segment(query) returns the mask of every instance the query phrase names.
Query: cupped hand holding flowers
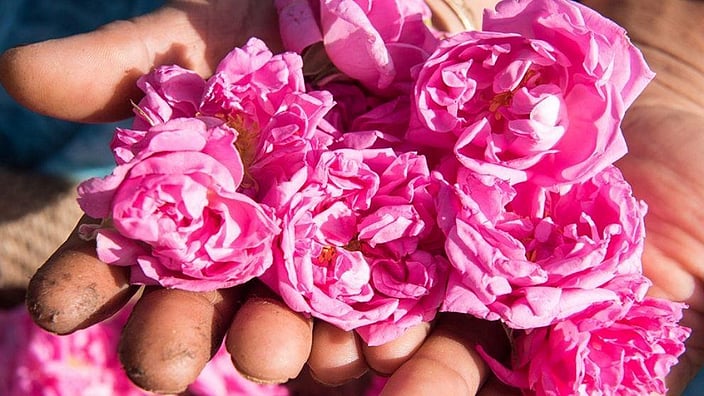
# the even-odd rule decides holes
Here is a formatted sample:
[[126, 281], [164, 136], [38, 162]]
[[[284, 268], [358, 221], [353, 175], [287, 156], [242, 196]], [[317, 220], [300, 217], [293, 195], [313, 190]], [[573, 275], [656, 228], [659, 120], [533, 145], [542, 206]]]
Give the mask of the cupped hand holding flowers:
[[[555, 105], [557, 105], [558, 110], [565, 102], [564, 97], [560, 98], [561, 93], [548, 90], [544, 92], [536, 88], [537, 86], [530, 85], [534, 83], [538, 80], [531, 80], [533, 81], [526, 83], [530, 86], [525, 87], [527, 92], [533, 96], [531, 100], [530, 95], [525, 98], [529, 108], [534, 105], [537, 109], [535, 112], [535, 119], [528, 118], [528, 121], [522, 120], [524, 121], [518, 120], [519, 125], [523, 122], [529, 125], [534, 121], [541, 123], [556, 124], [552, 126], [548, 125], [550, 128], [547, 129], [548, 135], [552, 132], [560, 130], [560, 127], [565, 127], [564, 130], [568, 130], [565, 124], [563, 123], [564, 119], [560, 118], [562, 116], [554, 117], [551, 119], [547, 120], [543, 117], [544, 113], [541, 111], [545, 109]], [[617, 118], [623, 115], [618, 111], [619, 105], [618, 101], [621, 100], [622, 104], [626, 104], [632, 101], [633, 96], [635, 95], [634, 92], [640, 89], [638, 83], [633, 83], [630, 79], [627, 74], [620, 74], [616, 73], [621, 77], [617, 77], [613, 82], [613, 88], [607, 96], [612, 99], [615, 106], [617, 110], [615, 114], [611, 114]], [[252, 163], [250, 160], [242, 160], [242, 167], [244, 170], [242, 173], [242, 178], [243, 179], [239, 180], [238, 171], [232, 172], [228, 175], [226, 173], [223, 177], [220, 173], [216, 172], [214, 176], [209, 174], [208, 173], [207, 177], [199, 175], [194, 178], [195, 182], [202, 181], [203, 177], [207, 178], [210, 177], [214, 177], [213, 181], [214, 180], [218, 180], [226, 187], [223, 191], [227, 190], [229, 185], [229, 181], [224, 181], [231, 177], [234, 181], [233, 184], [236, 185], [239, 183], [240, 187], [242, 184], [242, 180], [246, 180], [248, 176], [246, 170], [253, 168], [247, 164], [252, 165], [254, 162], [254, 158], [258, 158], [255, 154], [253, 157], [247, 157], [252, 159]], [[582, 167], [585, 164], [579, 163], [576, 167], [570, 168], [570, 172], [564, 173], [557, 172], [557, 177], [558, 179], [563, 176], [566, 175], [574, 176], [581, 180], [586, 180], [590, 177], [595, 175], [605, 168], [600, 160], [593, 163], [591, 162]], [[225, 115], [221, 114], [207, 114], [207, 116], [211, 117], [216, 120], [218, 120], [223, 124], [217, 126], [219, 127], [223, 125], [225, 129], [232, 126], [236, 124], [240, 128], [233, 128], [237, 130], [242, 130], [249, 131], [252, 124], [242, 123], [243, 120], [235, 117], [229, 118]], [[510, 146], [511, 150], [518, 150], [512, 154], [519, 153], [528, 147], [529, 150], [536, 148], [540, 149], [545, 148], [540, 144], [544, 143], [548, 145], [553, 145], [553, 142], [548, 139], [546, 143], [539, 139], [542, 135], [539, 134], [534, 136], [535, 135], [528, 134], [528, 140], [530, 144], [525, 145], [519, 142], [514, 146]], [[120, 165], [122, 166], [131, 162], [130, 161], [137, 159], [141, 161], [142, 157], [152, 159], [152, 157], [158, 157], [164, 155], [169, 155], [167, 148], [166, 154], [162, 153], [163, 149], [158, 149], [154, 152], [159, 154], [142, 154], [142, 150], [136, 150], [126, 149], [121, 152], [126, 155], [124, 158], [125, 164]], [[515, 107], [521, 104], [520, 100], [517, 101], [516, 100], [516, 94], [515, 96], [511, 90], [512, 95], [508, 95], [509, 102], [504, 101], [500, 100], [496, 100], [499, 107], [503, 105], [511, 105], [509, 106], [503, 106], [507, 108], [501, 110], [503, 112], [496, 112], [502, 116], [497, 121], [506, 121], [501, 118], [511, 114], [510, 112], [504, 112], [504, 110], [509, 111], [507, 110], [513, 111], [513, 115], [524, 112], [520, 109], [510, 108], [511, 106]], [[464, 165], [471, 164], [476, 158], [471, 155], [467, 155], [468, 153], [472, 154], [474, 152], [472, 150], [468, 150], [466, 146], [455, 146], [453, 143], [453, 147], [455, 147], [455, 151], [458, 155], [459, 163]], [[694, 267], [690, 264], [689, 266], [685, 259], [678, 262], [683, 265], [681, 267], [690, 268], [682, 272], [683, 274], [687, 274], [680, 279], [685, 280], [694, 280], [694, 284], [701, 281], [701, 276], [691, 275], [694, 274], [697, 267]], [[615, 147], [619, 146], [617, 141], [612, 139], [611, 137], [607, 136], [604, 141], [600, 141], [593, 144], [588, 147], [590, 149], [601, 150], [605, 152], [609, 151], [604, 148]], [[200, 148], [189, 149], [189, 152], [206, 155], [208, 157], [217, 159], [217, 154], [215, 153], [219, 150], [211, 151], [212, 145], [207, 150], [208, 144], [205, 144], [198, 147]], [[174, 222], [174, 219], [182, 219], [183, 213], [189, 213], [188, 210], [197, 212], [198, 208], [194, 209], [185, 207], [180, 209], [189, 209], [180, 211], [168, 212], [170, 216], [165, 216], [164, 219], [168, 222]], [[512, 182], [509, 184], [515, 184], [523, 177], [529, 173], [524, 170], [528, 169], [524, 167], [519, 167], [518, 172], [514, 172], [515, 169], [511, 168], [508, 173], [519, 175], [514, 178], [509, 176], [508, 180]], [[685, 173], [684, 168], [686, 167], [681, 167], [684, 169], [678, 169], [678, 174], [683, 175], [682, 180], [682, 185], [687, 189], [693, 190], [697, 190], [696, 184], [692, 182], [689, 177], [684, 177]], [[200, 186], [196, 186], [195, 190], [194, 190], [196, 194], [202, 194], [202, 192], [198, 192], [199, 190], [203, 191], [204, 188], [207, 192], [206, 196], [213, 192], [213, 186], [215, 186], [215, 192], [221, 188], [208, 182]], [[214, 200], [215, 205], [218, 209], [216, 211], [220, 217], [227, 212], [227, 210], [230, 206], [226, 203], [221, 203], [219, 198]], [[665, 224], [677, 224], [677, 229], [687, 229], [687, 224], [686, 219], [680, 219], [678, 218], [674, 220], [669, 219], [665, 220]], [[188, 108], [193, 102], [192, 98], [187, 95], [185, 97], [177, 95], [171, 97], [176, 99], [179, 103], [184, 105], [184, 108]], [[285, 136], [290, 137], [295, 139], [296, 133], [291, 134], [291, 128], [284, 127], [277, 129], [276, 128], [277, 136]], [[696, 305], [697, 300], [696, 297], [697, 296], [696, 287], [692, 293], [688, 296], [690, 304], [694, 306], [695, 310], [689, 310], [687, 315], [693, 315], [689, 312], [694, 312], [698, 309]], [[583, 65], [587, 70], [592, 72], [596, 71], [596, 75], [601, 71], [603, 71], [598, 64], [591, 63], [587, 61]], [[664, 199], [660, 202], [658, 202], [658, 198], [662, 198], [659, 193], [654, 194], [656, 208], [657, 207], [666, 209], [659, 209], [662, 210], [671, 209], [665, 205], [662, 205], [662, 202], [673, 202], [672, 200], [668, 200]], [[620, 155], [618, 150], [604, 154], [600, 159], [608, 162], [614, 159]], [[525, 80], [530, 81], [533, 76], [526, 72], [522, 74], [518, 73], [521, 77], [519, 78], [514, 78], [514, 80], [519, 82], [519, 86]], [[692, 359], [692, 363], [693, 361], [696, 366], [696, 359], [698, 355], [696, 355], [696, 348], [693, 348], [691, 343], [688, 352], [688, 357]], [[498, 154], [487, 151], [484, 152], [490, 154], [484, 159], [488, 158], [490, 160], [486, 162], [490, 164], [496, 165], [496, 161], [494, 160]], [[290, 202], [289, 199], [293, 195], [282, 194], [284, 195], [271, 197], [271, 196], [266, 197], [266, 199], [275, 199], [273, 200], [281, 199], [288, 200], [285, 202]], [[297, 103], [301, 103], [301, 102], [310, 104], [314, 101], [313, 99], [320, 101], [324, 103], [325, 98], [321, 96], [322, 97], [308, 98]], [[646, 247], [646, 265], [647, 264], [653, 259], [647, 259], [649, 257], [654, 257], [652, 248]], [[250, 190], [243, 194], [246, 198], [252, 199], [252, 197], [261, 198], [256, 196], [255, 190]], [[177, 196], [171, 191], [167, 191], [165, 190], [160, 192], [161, 195], [160, 198], [172, 196]], [[155, 139], [153, 146], [150, 138], [147, 138], [144, 145], [148, 147], [152, 144], [152, 147], [159, 147], [158, 143]], [[421, 268], [423, 264], [423, 259], [414, 257], [414, 260], [417, 260], [414, 268]], [[645, 156], [649, 160], [653, 159], [652, 153], [643, 150], [639, 151], [637, 149], [636, 153], [646, 153]], [[306, 108], [306, 105], [296, 106], [296, 110], [297, 109], [303, 112], [298, 114], [310, 115], [312, 113], [309, 113], [302, 109]], [[157, 126], [152, 117], [148, 117], [144, 119], [149, 124], [155, 124], [155, 125], [150, 125], [150, 128]], [[126, 165], [124, 169], [125, 174], [132, 174], [132, 167], [134, 165]], [[508, 147], [501, 146], [502, 142], [498, 141], [499, 145], [492, 143], [486, 147], [498, 147], [503, 150]], [[535, 34], [535, 31], [531, 28], [526, 30], [526, 32], [520, 32], [530, 37], [532, 33]], [[628, 175], [628, 165], [629, 163], [633, 164], [635, 162], [627, 162], [630, 160], [626, 159], [623, 163]], [[199, 121], [206, 122], [206, 128], [209, 128], [213, 126], [213, 124], [209, 124], [206, 119], [208, 117], [204, 117], [204, 119]], [[665, 282], [659, 281], [656, 275], [656, 285], [665, 286], [666, 284]], [[129, 136], [127, 137], [139, 140], [145, 136], [140, 136], [137, 134], [133, 136]], [[139, 245], [141, 246], [136, 247], [134, 251], [139, 253], [140, 249], [146, 248], [144, 245]], [[556, 174], [551, 174], [545, 177], [551, 180], [556, 178]], [[343, 253], [347, 252], [354, 253], [356, 249], [343, 249]], [[486, 107], [490, 109], [493, 108], [497, 109], [496, 104], [492, 105], [490, 100], [490, 104]], [[659, 244], [663, 244], [660, 246], [665, 246], [663, 242], [655, 242], [655, 244], [651, 244], [647, 246], [656, 246]], [[113, 181], [123, 180], [127, 180], [118, 175], [117, 174], [117, 178], [113, 179]], [[413, 295], [410, 290], [403, 290], [408, 293], [403, 293], [404, 296]], [[300, 169], [294, 167], [293, 174], [288, 176], [292, 176], [299, 175], [295, 172]], [[689, 246], [695, 249], [696, 243], [692, 243], [692, 241], [686, 241], [689, 242]], [[488, 117], [487, 122], [492, 122], [497, 120], [497, 116], [492, 119]], [[146, 196], [143, 202], [149, 203], [150, 198], [152, 197]], [[614, 91], [623, 96], [619, 99], [617, 95], [613, 96], [609, 96], [614, 94]], [[701, 209], [701, 205], [695, 204], [693, 207], [694, 209]], [[346, 247], [350, 247], [350, 245], [338, 244], [337, 247]], [[111, 188], [107, 188], [108, 193], [109, 192], [108, 196], [111, 196], [112, 192]], [[630, 173], [633, 174], [638, 174], [638, 171], [633, 171], [631, 168]], [[134, 174], [134, 175], [142, 177], [138, 170]], [[325, 259], [327, 256], [323, 254], [317, 257]], [[571, 18], [576, 18], [578, 15], [569, 14]], [[536, 170], [538, 171], [542, 170], [538, 167], [530, 170], [532, 171]], [[482, 169], [491, 168], [495, 168], [491, 166], [487, 165]], [[172, 93], [165, 93], [164, 96], [173, 95], [173, 91]], [[389, 289], [388, 286], [386, 289], [390, 294], [393, 289]], [[532, 141], [538, 141], [539, 144], [533, 145]], [[263, 213], [267, 214], [269, 210], [263, 209]], [[534, 158], [531, 160], [539, 160], [544, 157]], [[650, 265], [645, 268], [658, 268]], [[394, 280], [390, 280], [392, 282], [384, 286], [392, 285]], [[529, 161], [529, 168], [534, 164]], [[242, 190], [243, 191], [235, 191], [238, 193], [243, 193], [246, 191]], [[372, 222], [372, 227], [379, 224]], [[278, 125], [288, 125], [288, 124], [284, 122]], [[305, 130], [307, 129], [293, 128], [296, 130]], [[677, 284], [682, 285], [686, 283], [685, 281]], [[661, 287], [660, 290], [668, 290], [664, 287]], [[507, 14], [511, 14], [509, 6]], [[195, 175], [199, 172], [194, 172], [189, 174]], [[542, 129], [538, 132], [545, 132], [546, 130]], [[290, 142], [292, 140], [285, 139], [286, 142]], [[690, 155], [690, 159], [697, 158]], [[226, 198], [230, 198], [228, 194], [225, 194]], [[544, 52], [549, 52], [543, 47]], [[168, 121], [163, 124], [168, 126]], [[669, 296], [674, 296], [671, 291]], [[577, 158], [578, 161], [585, 158]], [[369, 223], [365, 223], [362, 221], [363, 224], [369, 225]], [[588, 18], [588, 22], [592, 20], [591, 18]], [[580, 20], [576, 19], [578, 25]], [[653, 204], [651, 201], [651, 208], [653, 208]], [[534, 115], [529, 110], [530, 115]], [[554, 144], [559, 146], [559, 142]], [[539, 174], [541, 172], [535, 172], [535, 174]], [[599, 229], [598, 224], [595, 229]], [[612, 233], [608, 236], [616, 235]], [[541, 128], [545, 125], [540, 124]], [[324, 135], [321, 139], [325, 140]], [[274, 146], [267, 146], [266, 144], [263, 146], [272, 147]], [[175, 242], [179, 239], [174, 238]], [[695, 334], [697, 334], [696, 327], [695, 329]], [[581, 49], [576, 52], [580, 53]], [[238, 151], [241, 156], [242, 152]], [[541, 46], [537, 46], [534, 48], [538, 48]], [[142, 129], [150, 129], [146, 127]], [[598, 158], [601, 154], [597, 154]], [[296, 182], [295, 176], [293, 180]], [[536, 180], [540, 180], [539, 176]], [[418, 284], [420, 286], [424, 286], [419, 283]], [[637, 195], [639, 190], [636, 190]], [[287, 134], [283, 132], [290, 132]], [[518, 134], [522, 137], [524, 135]], [[281, 166], [282, 162], [278, 164]], [[570, 166], [575, 164], [568, 164]], [[686, 146], [679, 146], [682, 147], [688, 147]], [[564, 52], [564, 49], [560, 50]], [[558, 114], [562, 114], [559, 111]], [[558, 132], [564, 132], [563, 130]], [[694, 138], [693, 141], [697, 141]], [[612, 145], [613, 142], [617, 142]], [[134, 156], [131, 159], [130, 156]], [[232, 169], [238, 169], [236, 167]], [[696, 210], [695, 213], [699, 213]], [[335, 242], [341, 242], [340, 240]], [[289, 146], [284, 146], [285, 147], [291, 147]], [[608, 158], [610, 160], [605, 160]], [[648, 180], [647, 178], [643, 180]], [[667, 251], [663, 249], [662, 251]], [[184, 252], [179, 252], [180, 254]], [[300, 117], [297, 118], [300, 120]], [[530, 101], [534, 99], [534, 101]], [[288, 113], [286, 114], [292, 115]], [[464, 136], [466, 137], [470, 135]], [[561, 138], [557, 140], [561, 140]], [[554, 157], [556, 158], [560, 156]], [[299, 125], [299, 124], [293, 123]]]

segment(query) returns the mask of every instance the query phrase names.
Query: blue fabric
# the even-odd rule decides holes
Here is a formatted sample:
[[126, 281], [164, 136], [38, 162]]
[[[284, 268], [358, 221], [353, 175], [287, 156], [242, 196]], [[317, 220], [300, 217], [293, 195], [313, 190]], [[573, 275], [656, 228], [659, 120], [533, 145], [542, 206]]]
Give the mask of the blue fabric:
[[[35, 114], [17, 104], [4, 90], [0, 90], [0, 165], [30, 169], [78, 180], [91, 176], [107, 173], [114, 165], [108, 149], [108, 143], [116, 124], [89, 125], [66, 122]], [[116, 19], [124, 19], [147, 12], [161, 5], [164, 1], [154, 0], [76, 0], [66, 1], [44, 0], [1, 0], [0, 5], [0, 51], [19, 45], [89, 31]]]
[[683, 394], [683, 396], [704, 396], [704, 369], [701, 369], [695, 379], [691, 382], [688, 387]]

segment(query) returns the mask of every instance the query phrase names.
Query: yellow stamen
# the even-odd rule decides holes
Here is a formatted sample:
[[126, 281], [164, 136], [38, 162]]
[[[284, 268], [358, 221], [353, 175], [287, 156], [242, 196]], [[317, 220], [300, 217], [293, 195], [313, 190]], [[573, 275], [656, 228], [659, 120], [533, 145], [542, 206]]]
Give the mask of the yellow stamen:
[[335, 259], [337, 255], [337, 251], [335, 247], [330, 246], [327, 246], [323, 247], [317, 259], [319, 263], [329, 264]]

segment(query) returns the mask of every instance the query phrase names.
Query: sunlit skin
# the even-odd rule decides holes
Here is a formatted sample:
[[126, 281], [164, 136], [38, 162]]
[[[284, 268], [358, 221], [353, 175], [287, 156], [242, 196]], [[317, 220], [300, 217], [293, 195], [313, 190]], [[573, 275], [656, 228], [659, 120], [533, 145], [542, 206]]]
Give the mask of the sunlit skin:
[[[122, 360], [134, 368], [150, 369], [173, 362], [139, 358], [156, 354], [176, 340], [199, 320], [209, 323], [207, 341], [193, 348], [207, 348], [227, 334], [227, 347], [235, 352], [235, 365], [248, 376], [264, 382], [280, 382], [297, 376], [309, 357], [317, 380], [336, 385], [358, 377], [368, 368], [392, 375], [383, 395], [465, 394], [506, 395], [511, 392], [493, 379], [472, 346], [479, 342], [500, 355], [508, 352], [497, 326], [458, 315], [443, 315], [431, 326], [421, 324], [390, 344], [372, 348], [358, 345], [359, 338], [325, 325], [320, 326], [286, 309], [266, 290], [254, 284], [243, 288], [205, 293], [180, 293], [167, 290], [150, 291], [132, 316], [132, 332], [122, 339]], [[646, 249], [644, 255], [645, 272], [655, 283], [650, 293], [690, 304], [683, 323], [693, 329], [686, 354], [668, 379], [673, 394], [678, 394], [704, 362], [704, 186], [704, 130], [704, 25], [704, 3], [684, 0], [625, 0], [617, 2], [594, 0], [585, 2], [626, 27], [658, 76], [629, 112], [623, 128], [631, 151], [619, 164], [638, 197], [648, 202]], [[155, 12], [132, 20], [112, 23], [94, 32], [7, 50], [0, 59], [0, 82], [18, 102], [39, 113], [58, 118], [84, 122], [102, 122], [129, 117], [140, 96], [134, 81], [157, 65], [175, 63], [209, 77], [220, 58], [233, 47], [241, 45], [251, 36], [261, 37], [275, 50], [279, 48], [272, 1], [172, 1]], [[36, 321], [54, 332], [67, 333], [100, 320], [123, 303], [133, 293], [121, 268], [107, 268], [96, 259], [90, 246], [72, 236], [30, 284], [29, 294]], [[101, 278], [98, 307], [56, 316], [66, 310], [65, 304], [79, 300], [76, 290], [51, 290], [51, 281], [68, 272], [76, 278]], [[198, 367], [173, 364], [174, 369], [158, 378], [141, 378], [139, 385], [166, 392], [179, 392]], [[207, 305], [206, 318], [194, 318], [183, 306]], [[183, 318], [177, 328], [166, 329], [157, 316]], [[63, 303], [49, 308], [44, 296], [54, 294]], [[462, 27], [451, 14], [446, 15], [447, 25], [457, 30]], [[330, 354], [331, 350], [344, 351], [345, 359]], [[277, 362], [263, 367], [260, 362]]]

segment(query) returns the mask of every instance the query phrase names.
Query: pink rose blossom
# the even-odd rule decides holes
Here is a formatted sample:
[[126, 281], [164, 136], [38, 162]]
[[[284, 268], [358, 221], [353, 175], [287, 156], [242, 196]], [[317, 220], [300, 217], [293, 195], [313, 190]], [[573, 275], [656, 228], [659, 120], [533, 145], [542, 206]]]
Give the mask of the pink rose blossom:
[[0, 310], [0, 391], [3, 396], [63, 396], [67, 395], [86, 396], [111, 396], [115, 395], [134, 396], [151, 394], [133, 385], [123, 371], [117, 356], [117, 346], [121, 329], [126, 320], [126, 313], [121, 313], [115, 318], [65, 336], [54, 335], [43, 330], [32, 321], [25, 307], [21, 306], [9, 311]]
[[547, 41], [573, 61], [580, 62], [579, 66], [580, 73], [613, 85], [625, 108], [629, 107], [653, 77], [653, 73], [647, 65], [640, 50], [633, 46], [628, 37], [625, 29], [591, 9], [577, 2], [564, 0], [513, 0], [500, 2], [496, 7], [496, 11], [486, 9], [482, 28], [487, 31], [510, 33], [517, 33], [524, 37]]
[[97, 256], [104, 262], [117, 265], [136, 265], [132, 280], [137, 283], [155, 284], [198, 291], [232, 286], [246, 281], [262, 273], [272, 262], [271, 243], [279, 229], [268, 210], [237, 190], [244, 172], [233, 142], [235, 134], [223, 124], [208, 125], [204, 120], [180, 118], [151, 128], [139, 142], [140, 149], [131, 161], [116, 167], [110, 176], [87, 180], [79, 186], [79, 203], [86, 214], [94, 218], [109, 219], [109, 226], [97, 229]]
[[108, 178], [87, 180], [79, 188], [79, 204], [89, 216], [104, 220], [101, 226], [83, 227], [84, 235], [96, 237], [99, 259], [111, 264], [133, 266], [132, 281], [199, 291], [241, 284], [263, 273], [272, 261], [272, 241], [279, 230], [272, 208], [284, 206], [290, 197], [285, 191], [295, 191], [307, 177], [307, 158], [312, 150], [321, 151], [333, 142], [337, 133], [323, 118], [333, 105], [332, 96], [324, 91], [304, 91], [301, 56], [291, 53], [275, 55], [259, 40], [251, 39], [244, 47], [234, 49], [221, 61], [212, 77], [205, 81], [192, 72], [173, 66], [161, 67], [138, 82], [146, 95], [135, 108], [137, 116], [132, 129], [118, 128], [111, 145], [118, 165]]
[[683, 305], [666, 300], [647, 297], [641, 302], [623, 305], [617, 302], [610, 302], [597, 305], [551, 326], [520, 332], [513, 339], [514, 348], [511, 367], [507, 368], [482, 352], [490, 366], [501, 380], [513, 386], [521, 388], [524, 395], [624, 395], [635, 396], [666, 393], [665, 377], [685, 349], [684, 342], [690, 333], [690, 329], [677, 325], [682, 316]]
[[334, 80], [330, 81], [323, 81], [325, 89], [333, 95], [335, 101], [335, 105], [326, 115], [326, 119], [335, 129], [345, 132], [353, 130], [352, 125], [358, 117], [362, 116], [369, 111], [384, 102], [384, 100], [368, 93], [364, 88], [357, 83], [349, 80], [337, 81]]
[[407, 129], [409, 118], [409, 102], [407, 97], [402, 96], [371, 108], [365, 113], [358, 115], [352, 122], [348, 130], [345, 130], [341, 137], [333, 147], [360, 149], [370, 149], [393, 148], [399, 152], [412, 151], [403, 141], [403, 137]]
[[348, 77], [360, 81], [367, 89], [385, 96], [394, 96], [401, 92], [408, 92], [412, 83], [410, 69], [424, 61], [437, 44], [437, 40], [424, 21], [430, 18], [430, 11], [423, 1], [415, 0], [411, 1], [349, 0], [277, 0], [282, 39], [286, 48], [301, 53], [306, 48], [322, 40], [327, 54], [334, 65]]
[[[490, 320], [502, 319], [509, 327], [524, 329], [545, 326], [565, 318], [601, 301], [618, 301], [632, 296], [648, 284], [644, 278], [639, 282], [641, 270], [640, 258], [643, 246], [645, 205], [635, 200], [617, 168], [611, 166], [587, 182], [559, 188], [544, 188], [528, 184], [517, 185], [512, 189], [499, 179], [483, 178], [468, 173], [464, 180], [439, 195], [440, 225], [447, 235], [446, 250], [451, 266], [447, 294], [442, 310], [467, 313]], [[618, 277], [638, 275], [627, 290], [615, 290], [608, 283]]]
[[[434, 49], [437, 42], [433, 34], [423, 21], [423, 17], [429, 15], [427, 7], [418, 1], [413, 2], [366, 0], [321, 0], [321, 24], [326, 52], [335, 66], [348, 76], [359, 81], [372, 91], [393, 94], [397, 92], [408, 92], [413, 81], [410, 74], [411, 68], [423, 62]], [[350, 53], [356, 54], [353, 58]]]
[[356, 329], [371, 346], [392, 340], [408, 327], [433, 318], [444, 294], [446, 262], [438, 253], [442, 245], [430, 238], [437, 236], [429, 174], [424, 158], [410, 153], [397, 155], [390, 150], [339, 150], [323, 152], [314, 165], [307, 183], [293, 198], [287, 212], [281, 215], [283, 231], [280, 243], [280, 254], [271, 270], [263, 276], [264, 281], [280, 294], [286, 303], [296, 311], [308, 313], [346, 330]]
[[408, 137], [416, 143], [452, 149], [462, 165], [480, 173], [490, 173], [515, 183], [527, 180], [542, 186], [586, 180], [625, 154], [626, 147], [620, 126], [625, 110], [653, 76], [639, 51], [629, 42], [621, 28], [585, 7], [571, 1], [536, 0], [532, 1], [506, 1], [499, 4], [497, 13], [487, 13], [483, 31], [463, 32], [444, 40], [419, 71], [414, 93], [415, 116]]
[[318, 84], [331, 93], [335, 99], [335, 105], [326, 115], [326, 119], [334, 129], [340, 132], [340, 136], [329, 148], [348, 148], [359, 149], [382, 148], [392, 148], [400, 152], [415, 151], [415, 147], [408, 146], [404, 141], [410, 118], [410, 101], [408, 95], [401, 95], [389, 100], [378, 96], [372, 95], [357, 83], [349, 80], [337, 81], [333, 80], [329, 82], [322, 81]]
[[216, 118], [232, 130], [236, 137], [235, 146], [248, 176], [255, 161], [279, 151], [279, 145], [290, 145], [294, 139], [303, 140], [317, 148], [333, 142], [333, 128], [321, 125], [323, 117], [333, 105], [332, 96], [326, 91], [305, 91], [302, 69], [302, 61], [299, 55], [290, 52], [274, 55], [260, 39], [252, 38], [241, 48], [235, 48], [221, 60], [213, 76], [205, 81], [194, 72], [175, 66], [162, 66], [139, 80], [138, 84], [146, 95], [135, 107], [136, 118], [132, 129], [118, 128], [112, 146], [118, 165], [128, 161], [135, 156], [135, 147], [149, 128], [166, 122], [174, 118]]
[[241, 132], [254, 132], [268, 123], [270, 117], [279, 111], [289, 95], [305, 92], [302, 70], [302, 59], [298, 54], [287, 52], [274, 55], [261, 40], [252, 38], [241, 48], [235, 48], [221, 60], [213, 76], [208, 79], [200, 108], [203, 114], [222, 117], [235, 124]]

